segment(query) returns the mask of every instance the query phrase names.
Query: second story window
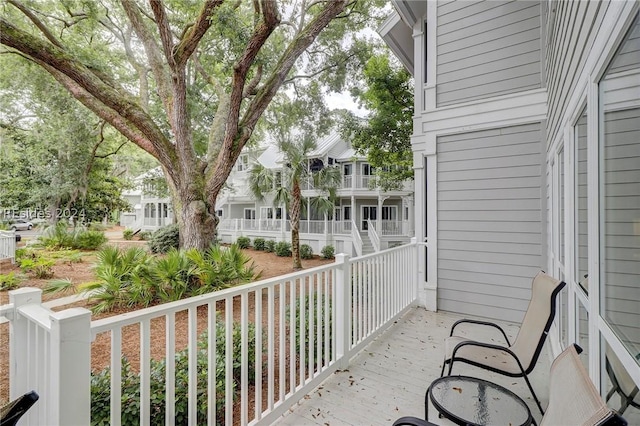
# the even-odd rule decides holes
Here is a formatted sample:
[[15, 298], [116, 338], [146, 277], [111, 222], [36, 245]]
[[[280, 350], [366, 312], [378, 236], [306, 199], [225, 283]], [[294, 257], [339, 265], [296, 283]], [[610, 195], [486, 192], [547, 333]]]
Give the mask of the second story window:
[[247, 171], [248, 169], [248, 155], [244, 154], [239, 157], [236, 163], [236, 170], [239, 171]]
[[366, 176], [371, 176], [375, 174], [375, 168], [369, 164], [367, 163], [366, 163], [362, 165], [362, 174]]

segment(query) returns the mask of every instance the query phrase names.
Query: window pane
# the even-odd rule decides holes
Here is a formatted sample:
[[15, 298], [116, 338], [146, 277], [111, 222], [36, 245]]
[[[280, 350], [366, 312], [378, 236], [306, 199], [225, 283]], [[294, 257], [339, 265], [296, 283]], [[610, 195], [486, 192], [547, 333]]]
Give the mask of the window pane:
[[589, 366], [589, 350], [588, 319], [589, 321], [588, 312], [579, 300], [576, 300], [576, 305], [578, 308], [578, 321], [577, 328], [578, 343], [583, 350], [583, 352], [580, 357], [585, 367], [588, 372]]
[[638, 308], [640, 301], [640, 101], [640, 88], [638, 72], [640, 68], [640, 57], [637, 37], [640, 32], [637, 17], [626, 38], [615, 55], [599, 86], [600, 109], [599, 116], [600, 137], [599, 144], [600, 166], [599, 174], [600, 226], [600, 267], [601, 305], [602, 315], [633, 356], [640, 351], [640, 315]]
[[588, 293], [588, 220], [587, 213], [588, 209], [587, 186], [587, 115], [585, 109], [582, 114], [575, 127], [575, 226], [575, 236], [576, 240], [575, 247], [575, 274], [576, 280], [583, 290]]

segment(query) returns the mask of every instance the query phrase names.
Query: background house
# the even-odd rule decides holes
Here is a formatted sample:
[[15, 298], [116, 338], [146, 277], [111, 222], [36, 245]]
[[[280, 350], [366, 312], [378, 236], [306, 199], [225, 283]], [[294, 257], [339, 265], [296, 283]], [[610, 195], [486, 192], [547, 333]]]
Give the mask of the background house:
[[412, 143], [414, 154], [417, 240], [428, 240], [428, 252], [421, 260], [421, 301], [429, 308], [520, 322], [530, 295], [530, 278], [541, 268], [569, 283], [561, 295], [558, 319], [551, 341], [555, 353], [575, 341], [588, 351], [582, 357], [595, 384], [605, 391], [610, 386], [605, 371], [605, 352], [619, 359], [636, 385], [640, 383], [640, 196], [640, 27], [637, 1], [428, 1], [393, 1], [396, 11], [380, 29], [381, 35], [415, 79], [415, 116]]
[[[312, 182], [302, 182], [302, 192], [304, 208], [300, 225], [300, 243], [310, 245], [315, 253], [319, 253], [324, 246], [331, 245], [339, 252], [355, 255], [368, 253], [408, 242], [413, 235], [413, 182], [406, 182], [400, 189], [383, 191], [374, 186], [375, 170], [369, 164], [364, 156], [356, 154], [349, 142], [342, 139], [338, 133], [334, 132], [319, 141], [307, 159], [309, 169], [331, 166], [339, 167], [342, 174], [342, 180], [337, 192], [338, 199], [333, 212], [327, 215], [315, 212], [309, 201], [320, 194], [314, 187]], [[286, 176], [286, 165], [277, 147], [273, 145], [266, 148], [246, 148], [239, 157], [227, 181], [227, 185], [217, 201], [216, 209], [220, 222], [218, 226], [218, 237], [225, 243], [234, 242], [239, 236], [258, 237], [280, 241], [290, 241], [290, 228], [286, 206], [275, 206], [271, 197], [261, 202], [256, 200], [250, 190], [248, 181], [251, 168], [258, 163]], [[121, 225], [134, 229], [154, 230], [173, 222], [170, 199], [157, 196], [149, 182], [160, 170], [155, 169], [136, 178], [137, 188], [124, 195], [134, 208], [134, 212], [121, 215]]]

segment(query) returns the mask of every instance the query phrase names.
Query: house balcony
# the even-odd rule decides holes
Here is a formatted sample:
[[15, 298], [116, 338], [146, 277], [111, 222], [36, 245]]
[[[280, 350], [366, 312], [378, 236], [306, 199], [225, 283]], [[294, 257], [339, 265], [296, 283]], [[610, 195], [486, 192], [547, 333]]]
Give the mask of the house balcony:
[[[223, 231], [229, 231], [242, 232], [246, 231], [257, 232], [282, 232], [280, 231], [290, 232], [291, 228], [290, 221], [279, 219], [222, 219], [218, 225], [218, 230]], [[299, 226], [300, 233], [307, 234], [325, 235], [329, 234], [338, 235], [351, 235], [353, 226], [353, 221], [301, 220]], [[409, 221], [381, 220], [379, 226], [382, 231], [378, 230], [378, 222], [372, 222], [381, 236], [388, 237], [398, 236], [407, 237], [413, 236], [413, 229]]]
[[[40, 303], [40, 289], [24, 288], [10, 292], [10, 303], [0, 307], [0, 316], [10, 322], [10, 387], [11, 399], [33, 389], [41, 398], [22, 420], [21, 425], [61, 425], [90, 424], [92, 396], [106, 424], [157, 424], [161, 419], [189, 418], [188, 424], [264, 425], [387, 424], [404, 415], [424, 415], [424, 391], [440, 373], [444, 340], [459, 315], [431, 312], [417, 306], [420, 288], [424, 285], [418, 273], [419, 258], [425, 255], [426, 244], [414, 243], [353, 259], [339, 254], [335, 263], [179, 301], [92, 321], [89, 312], [81, 307], [53, 313]], [[500, 384], [524, 398], [538, 424], [541, 416], [522, 379], [500, 376], [471, 366], [455, 364], [454, 373], [473, 375]], [[530, 379], [544, 407], [548, 400], [547, 386], [551, 350], [547, 343]], [[91, 395], [91, 376], [107, 366], [110, 374], [100, 376], [107, 393]], [[473, 328], [465, 331], [487, 342], [497, 337]], [[518, 333], [517, 325], [501, 323], [511, 339]], [[631, 424], [638, 424], [638, 413], [632, 410], [624, 414]], [[437, 424], [452, 424], [436, 416], [431, 406], [429, 419]], [[106, 365], [96, 365], [91, 356], [106, 355]], [[123, 368], [122, 357], [128, 358], [131, 367]], [[177, 424], [169, 420], [160, 423]]]
[[[364, 191], [382, 191], [374, 186], [373, 185], [375, 176], [371, 175], [343, 175], [341, 182], [337, 189], [340, 191], [355, 191], [359, 190]], [[312, 180], [308, 179], [301, 182], [301, 191], [315, 191], [316, 189]], [[405, 181], [398, 190], [400, 192], [413, 192], [413, 181]]]

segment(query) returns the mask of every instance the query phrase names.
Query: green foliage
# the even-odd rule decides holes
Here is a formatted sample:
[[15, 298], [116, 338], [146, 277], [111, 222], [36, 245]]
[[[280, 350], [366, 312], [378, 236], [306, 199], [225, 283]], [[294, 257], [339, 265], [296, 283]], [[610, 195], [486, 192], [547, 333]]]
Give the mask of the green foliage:
[[[333, 334], [331, 309], [332, 301], [330, 297], [327, 301], [326, 296], [316, 293], [313, 300], [307, 295], [304, 300], [305, 321], [302, 325], [300, 321], [301, 316], [300, 299], [297, 299], [295, 304], [296, 320], [296, 352], [300, 354], [301, 346], [301, 335], [302, 327], [304, 327], [305, 341], [304, 340], [305, 351], [308, 358], [310, 353], [310, 333], [317, 334], [318, 324], [321, 323], [321, 332], [323, 343], [326, 335], [325, 332], [329, 334], [329, 347], [332, 347]], [[317, 346], [314, 346], [314, 361], [319, 362], [326, 362], [324, 350], [320, 355], [317, 350]], [[291, 312], [289, 307], [287, 313], [287, 320], [291, 323]], [[320, 310], [317, 306], [319, 296], [320, 298]], [[311, 330], [311, 318], [313, 318], [313, 327]], [[329, 313], [327, 323], [325, 313]], [[308, 307], [311, 302], [314, 302], [311, 308]], [[313, 341], [317, 344], [317, 339]]]
[[364, 87], [352, 89], [352, 95], [358, 98], [363, 106], [371, 112], [366, 121], [354, 115], [345, 115], [342, 125], [343, 136], [351, 140], [354, 148], [358, 153], [367, 155], [368, 162], [375, 168], [375, 185], [385, 190], [400, 188], [403, 182], [413, 178], [413, 159], [410, 141], [413, 127], [413, 114], [414, 100], [412, 78], [402, 65], [391, 63], [388, 54], [370, 57], [364, 69]]
[[282, 257], [291, 257], [292, 255], [291, 243], [284, 241], [280, 241], [282, 242], [278, 242], [275, 246], [275, 250], [274, 251], [277, 256]]
[[313, 251], [311, 246], [306, 244], [302, 244], [300, 247], [300, 257], [303, 259], [311, 259], [313, 256]]
[[159, 229], [153, 233], [148, 243], [150, 250], [154, 253], [166, 253], [172, 248], [178, 249], [179, 245], [179, 229], [177, 224], [172, 224]]
[[258, 251], [264, 251], [266, 248], [266, 243], [264, 238], [263, 238], [257, 237], [259, 238], [255, 238], [253, 244], [254, 249]]
[[[91, 384], [91, 425], [110, 425], [111, 372], [109, 366], [98, 373], [92, 373]], [[138, 424], [140, 415], [140, 375], [134, 372], [127, 358], [123, 356], [121, 373], [122, 381], [122, 424]], [[188, 365], [189, 353], [187, 348], [175, 354], [175, 425], [188, 425]], [[150, 394], [151, 408], [150, 424], [161, 426], [165, 424], [165, 399], [166, 358], [159, 360], [151, 360], [150, 370], [151, 384]], [[225, 326], [219, 321], [216, 325], [216, 359], [215, 372], [216, 394], [216, 411], [219, 415], [215, 424], [224, 424], [225, 388], [225, 355], [226, 351]], [[207, 384], [208, 380], [208, 332], [203, 332], [198, 339], [197, 364], [197, 375], [198, 389], [197, 393], [198, 425], [206, 419], [208, 406]], [[239, 323], [234, 323], [232, 335], [233, 344], [232, 391], [239, 392], [241, 381], [241, 334], [242, 328]], [[256, 350], [255, 346], [256, 328], [254, 323], [247, 323], [248, 347], [247, 359], [249, 386], [255, 384], [255, 370]]]
[[153, 232], [151, 231], [141, 231], [139, 234], [139, 236], [140, 240], [144, 241], [148, 241], [152, 238], [153, 234]]
[[51, 293], [56, 293], [65, 292], [69, 290], [75, 290], [75, 285], [71, 279], [65, 278], [64, 279], [50, 280], [47, 284], [43, 289], [44, 294]]
[[325, 259], [333, 259], [335, 254], [335, 248], [331, 245], [327, 245], [322, 248], [321, 252], [321, 256]]
[[127, 228], [123, 230], [123, 238], [126, 240], [132, 240], [133, 238], [134, 232], [132, 229], [128, 228]]
[[265, 251], [268, 252], [273, 252], [275, 251], [276, 241], [272, 240], [269, 240], [265, 241]]
[[47, 228], [39, 238], [42, 243], [49, 249], [68, 249], [95, 250], [108, 241], [103, 231], [93, 231], [80, 227], [74, 229], [68, 228], [67, 224], [63, 222], [58, 222], [57, 224]]
[[46, 259], [39, 256], [35, 258], [23, 258], [19, 261], [21, 270], [25, 273], [33, 274], [36, 278], [44, 279], [53, 277], [53, 265], [56, 263], [52, 260]]
[[250, 243], [251, 241], [249, 237], [241, 236], [242, 237], [238, 237], [236, 243], [240, 249], [246, 249], [250, 247]]
[[16, 276], [13, 271], [6, 274], [0, 274], [0, 291], [4, 291], [11, 290], [17, 288], [21, 280], [20, 278]]
[[98, 281], [83, 286], [82, 290], [89, 293], [89, 300], [96, 303], [93, 308], [94, 312], [100, 312], [122, 307], [141, 306], [145, 307], [157, 303], [162, 303], [179, 300], [186, 297], [222, 289], [254, 280], [259, 277], [251, 260], [235, 244], [227, 248], [212, 246], [203, 252], [196, 249], [180, 250], [172, 248], [163, 256], [152, 256], [139, 247], [122, 250], [116, 247], [109, 246], [98, 252], [95, 273]]

